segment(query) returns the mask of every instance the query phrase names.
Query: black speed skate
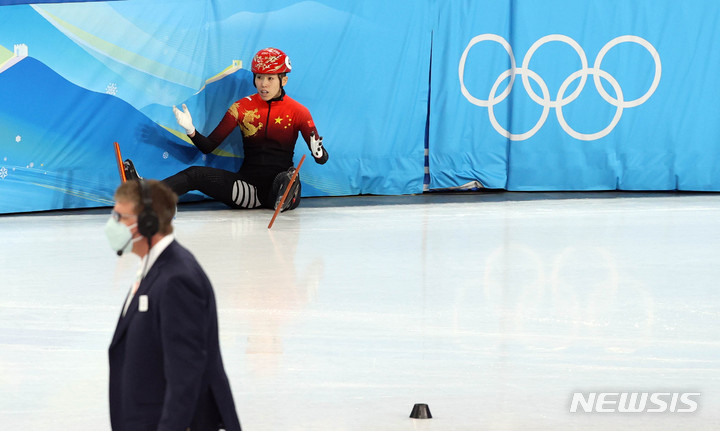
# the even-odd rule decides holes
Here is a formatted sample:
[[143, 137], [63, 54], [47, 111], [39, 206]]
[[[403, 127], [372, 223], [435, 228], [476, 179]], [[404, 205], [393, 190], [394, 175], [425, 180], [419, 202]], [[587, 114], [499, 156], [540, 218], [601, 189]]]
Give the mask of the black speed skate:
[[140, 180], [142, 179], [137, 172], [132, 161], [130, 159], [126, 159], [123, 163], [123, 168], [125, 175], [125, 177], [127, 181], [134, 180]]
[[[295, 167], [280, 173], [275, 178], [273, 184], [273, 190], [275, 193], [276, 199], [274, 209], [277, 209], [295, 171]], [[292, 185], [290, 185], [290, 190], [281, 208], [281, 212], [294, 209], [299, 205], [300, 199], [300, 180], [298, 175]]]

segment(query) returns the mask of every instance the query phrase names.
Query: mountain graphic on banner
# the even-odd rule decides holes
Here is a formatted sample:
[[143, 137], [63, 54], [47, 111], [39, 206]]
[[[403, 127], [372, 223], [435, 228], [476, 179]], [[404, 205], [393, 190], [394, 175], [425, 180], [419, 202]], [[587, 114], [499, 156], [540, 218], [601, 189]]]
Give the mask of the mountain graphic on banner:
[[[194, 147], [159, 125], [128, 103], [112, 95], [89, 91], [68, 81], [37, 59], [28, 57], [0, 74], [0, 112], [5, 113], [0, 118], [0, 169], [4, 174], [0, 181], [0, 213], [33, 211], [57, 208], [78, 208], [111, 205], [113, 193], [120, 181], [112, 148], [113, 142], [119, 142], [126, 156], [138, 157], [139, 164], [153, 168], [146, 176], [153, 178], [163, 178], [184, 169], [189, 164], [211, 164], [222, 169], [237, 170], [238, 162], [236, 157], [219, 157], [213, 154], [204, 156]], [[221, 80], [210, 85], [221, 85]]]

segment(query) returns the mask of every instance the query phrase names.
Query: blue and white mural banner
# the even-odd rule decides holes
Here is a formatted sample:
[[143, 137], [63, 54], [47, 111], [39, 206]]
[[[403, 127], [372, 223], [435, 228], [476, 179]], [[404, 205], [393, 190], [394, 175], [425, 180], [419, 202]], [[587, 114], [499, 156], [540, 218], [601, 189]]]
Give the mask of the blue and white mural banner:
[[[124, 157], [132, 158], [141, 176], [162, 179], [191, 165], [205, 165], [236, 171], [244, 159], [239, 128], [212, 154], [205, 156], [194, 147], [172, 115], [172, 105], [187, 104], [197, 130], [209, 135], [232, 103], [255, 92], [249, 67], [253, 56], [260, 48], [277, 47], [288, 53], [294, 66], [285, 89], [289, 95], [309, 108], [331, 158], [325, 165], [304, 164], [302, 178], [304, 196], [418, 193], [423, 187], [423, 151], [427, 114], [431, 34], [429, 9], [410, 0], [354, 2], [277, 0], [251, 3], [226, 0], [131, 0], [106, 2], [43, 3], [0, 7], [0, 159], [0, 213], [112, 205], [112, 195], [120, 181], [112, 144], [118, 141]], [[308, 150], [301, 138], [296, 148], [296, 163]]]
[[476, 182], [485, 187], [515, 190], [669, 190], [720, 190], [720, 129], [716, 121], [707, 121], [720, 112], [717, 102], [720, 86], [713, 76], [720, 59], [713, 46], [717, 34], [713, 23], [720, 17], [720, 5], [709, 1], [674, 2], [668, 1], [591, 1], [585, 2], [520, 0], [500, 2], [449, 1], [438, 4], [439, 23], [434, 35], [429, 143], [430, 189], [456, 187]]
[[[161, 179], [194, 164], [237, 170], [243, 161], [241, 134], [236, 131], [213, 154], [201, 155], [175, 121], [171, 106], [187, 104], [199, 132], [210, 134], [232, 102], [255, 92], [249, 67], [253, 54], [264, 47], [281, 47], [291, 58], [294, 67], [286, 88], [289, 95], [309, 108], [331, 158], [326, 165], [305, 164], [302, 177], [304, 196], [420, 193], [423, 189], [424, 151], [427, 142], [430, 190], [467, 186], [517, 190], [720, 190], [720, 81], [716, 77], [720, 62], [717, 46], [720, 3], [710, 0], [586, 0], [483, 0], [315, 1], [279, 0], [252, 3], [227, 0], [128, 0], [0, 5], [0, 208], [0, 213], [109, 206], [119, 181], [112, 143], [117, 141], [144, 177]], [[296, 148], [296, 162], [307, 149], [302, 140]]]

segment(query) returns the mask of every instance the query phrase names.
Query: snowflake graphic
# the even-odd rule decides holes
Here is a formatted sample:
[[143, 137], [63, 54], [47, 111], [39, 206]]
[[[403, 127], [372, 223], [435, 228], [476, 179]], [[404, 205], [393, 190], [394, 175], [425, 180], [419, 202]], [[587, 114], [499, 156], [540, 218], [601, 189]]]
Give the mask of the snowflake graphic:
[[5, 167], [1, 167], [3, 168], [0, 168], [0, 179], [4, 179], [8, 176], [8, 172], [6, 168]]
[[21, 142], [22, 138], [20, 135], [17, 135], [15, 139], [16, 143], [17, 143]]
[[118, 88], [116, 84], [111, 82], [111, 83], [108, 84], [106, 88], [106, 94], [112, 95], [116, 95], [117, 93]]
[[165, 159], [168, 159], [169, 155], [170, 154], [166, 151], [167, 152], [164, 152], [162, 156], [164, 160]]

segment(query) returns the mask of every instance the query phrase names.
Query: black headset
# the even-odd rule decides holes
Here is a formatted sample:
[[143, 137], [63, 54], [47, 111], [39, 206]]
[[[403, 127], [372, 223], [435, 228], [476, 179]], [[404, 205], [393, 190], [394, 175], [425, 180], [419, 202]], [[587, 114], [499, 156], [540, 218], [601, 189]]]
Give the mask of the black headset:
[[140, 184], [143, 206], [143, 210], [138, 216], [137, 222], [138, 232], [149, 240], [159, 231], [159, 220], [153, 208], [150, 186], [143, 180], [139, 180]]

